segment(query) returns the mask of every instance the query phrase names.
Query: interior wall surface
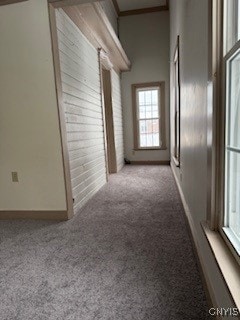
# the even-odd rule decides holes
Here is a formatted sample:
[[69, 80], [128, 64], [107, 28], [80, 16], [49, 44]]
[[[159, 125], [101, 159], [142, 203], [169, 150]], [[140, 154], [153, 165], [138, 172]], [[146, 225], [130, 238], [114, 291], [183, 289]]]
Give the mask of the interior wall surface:
[[[62, 154], [55, 81], [48, 8], [48, 0], [30, 0], [21, 3], [2, 6], [0, 8], [0, 122], [0, 210], [6, 211], [41, 210], [66, 210], [66, 201]], [[12, 182], [11, 172], [18, 172], [18, 182]]]
[[[170, 159], [169, 144], [169, 11], [158, 12], [146, 14], [121, 17], [119, 22], [120, 32], [120, 39], [125, 50], [132, 64], [131, 70], [122, 74], [122, 93], [123, 105], [124, 127], [125, 149], [125, 156], [132, 161], [167, 161]], [[134, 144], [133, 115], [131, 84], [155, 82], [157, 81], [165, 81], [165, 116], [166, 138], [167, 150], [156, 150], [152, 151], [148, 150], [134, 151]]]
[[174, 138], [174, 103], [173, 60], [178, 34], [180, 41], [179, 45], [180, 51], [180, 123], [181, 128], [180, 139], [181, 150], [180, 153], [180, 168], [176, 167], [172, 160], [172, 167], [174, 171], [190, 212], [190, 219], [193, 229], [193, 235], [198, 247], [198, 253], [203, 263], [205, 274], [209, 286], [214, 295], [217, 305], [223, 307], [228, 307], [232, 305], [232, 301], [230, 297], [226, 286], [209, 245], [201, 227], [201, 222], [207, 220], [207, 189], [208, 175], [207, 152], [208, 148], [207, 143], [207, 123], [208, 119], [207, 108], [208, 68], [208, 43], [209, 39], [208, 12], [208, 0], [203, 0], [199, 1], [195, 0], [170, 0], [170, 49], [171, 71], [171, 153], [173, 156]]

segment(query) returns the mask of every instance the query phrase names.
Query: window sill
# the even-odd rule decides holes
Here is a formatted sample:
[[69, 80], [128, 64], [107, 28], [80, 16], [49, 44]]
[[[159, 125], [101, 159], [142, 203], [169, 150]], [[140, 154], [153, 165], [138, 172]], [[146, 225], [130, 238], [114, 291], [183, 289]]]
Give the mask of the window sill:
[[202, 222], [202, 226], [203, 230], [211, 248], [217, 263], [220, 269], [224, 279], [235, 303], [237, 308], [240, 310], [240, 294], [239, 296], [240, 288], [240, 267], [227, 245], [223, 239], [219, 232], [214, 231], [210, 230], [206, 222]]

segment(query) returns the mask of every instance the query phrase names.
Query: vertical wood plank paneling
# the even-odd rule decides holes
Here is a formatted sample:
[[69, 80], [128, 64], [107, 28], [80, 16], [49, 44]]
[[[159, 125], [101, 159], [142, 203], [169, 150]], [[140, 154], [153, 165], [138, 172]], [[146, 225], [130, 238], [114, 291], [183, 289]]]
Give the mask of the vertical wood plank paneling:
[[70, 162], [71, 180], [75, 212], [85, 204], [106, 182], [106, 165], [104, 147], [103, 116], [101, 96], [100, 75], [97, 50], [93, 47], [62, 9], [57, 9], [56, 14], [60, 67], [61, 71], [62, 91], [67, 134], [67, 140]]
[[122, 106], [121, 93], [121, 89], [120, 76], [116, 72], [112, 70], [112, 96], [113, 118], [114, 125], [115, 143], [116, 152], [117, 164], [117, 171], [120, 171], [124, 165], [124, 151], [123, 130], [123, 121]]

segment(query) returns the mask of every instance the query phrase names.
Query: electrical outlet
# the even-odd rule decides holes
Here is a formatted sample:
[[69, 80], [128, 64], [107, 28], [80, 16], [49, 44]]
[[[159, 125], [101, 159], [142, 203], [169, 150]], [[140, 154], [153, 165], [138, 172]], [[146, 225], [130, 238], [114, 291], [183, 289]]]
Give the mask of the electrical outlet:
[[12, 182], [19, 182], [18, 177], [18, 173], [16, 172], [12, 172]]

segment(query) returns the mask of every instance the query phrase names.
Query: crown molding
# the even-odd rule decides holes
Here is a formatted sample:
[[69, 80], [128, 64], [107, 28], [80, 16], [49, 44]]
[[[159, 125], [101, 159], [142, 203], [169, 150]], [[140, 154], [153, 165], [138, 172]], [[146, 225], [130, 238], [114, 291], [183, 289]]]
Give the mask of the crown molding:
[[89, 3], [97, 2], [97, 0], [48, 0], [49, 4], [51, 4], [55, 7], [53, 8], [63, 8], [63, 7], [79, 5]]
[[119, 17], [120, 13], [120, 10], [117, 0], [112, 0], [112, 2], [116, 11]]
[[159, 6], [146, 8], [130, 10], [125, 11], [121, 11], [119, 15], [120, 17], [125, 16], [136, 15], [150, 13], [156, 12], [167, 11], [169, 10], [169, 7], [166, 5], [162, 6]]
[[77, 6], [65, 7], [63, 8], [65, 12], [72, 20], [78, 27], [85, 36], [96, 49], [102, 49], [102, 55], [104, 52], [105, 61], [107, 56], [116, 72], [123, 71], [127, 71], [131, 68], [131, 64], [113, 28], [101, 6], [102, 5], [98, 2], [94, 3], [87, 3], [81, 6]]

